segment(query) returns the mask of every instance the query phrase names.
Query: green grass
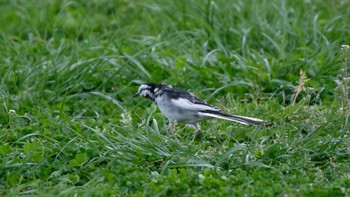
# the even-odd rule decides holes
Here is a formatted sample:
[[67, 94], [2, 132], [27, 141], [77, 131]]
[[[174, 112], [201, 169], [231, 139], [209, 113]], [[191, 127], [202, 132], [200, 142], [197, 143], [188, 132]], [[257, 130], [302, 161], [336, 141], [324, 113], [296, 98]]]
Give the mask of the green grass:
[[[3, 0], [0, 4], [0, 129], [0, 196], [191, 196], [350, 196], [350, 145], [348, 118], [350, 114], [349, 76], [350, 49], [342, 45], [350, 43], [350, 2], [346, 0], [332, 1], [283, 0], [187, 1], [169, 1], [155, 0], [133, 1], [84, 0], [76, 1], [45, 1]], [[266, 124], [260, 127], [246, 126], [220, 120], [205, 121], [201, 123], [204, 134], [202, 139], [193, 139], [196, 131], [180, 124], [176, 126], [176, 132], [167, 133], [167, 121], [150, 101], [140, 98], [133, 99], [139, 84], [150, 81], [167, 83], [191, 91], [208, 102], [230, 113], [266, 119]], [[294, 104], [295, 88], [299, 85], [300, 70], [304, 71], [309, 80], [301, 87], [301, 92]]]

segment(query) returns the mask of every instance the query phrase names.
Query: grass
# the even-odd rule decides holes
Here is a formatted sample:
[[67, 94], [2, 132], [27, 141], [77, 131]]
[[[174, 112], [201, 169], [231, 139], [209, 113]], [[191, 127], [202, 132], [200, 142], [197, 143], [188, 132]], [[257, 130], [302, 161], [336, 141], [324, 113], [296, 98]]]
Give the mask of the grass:
[[[0, 5], [0, 74], [0, 196], [228, 196], [350, 196], [349, 109], [349, 78], [350, 2], [343, 0], [335, 2], [298, 0], [248, 1], [164, 1], [156, 0], [134, 1], [43, 1], [4, 0]], [[252, 127], [219, 120], [201, 122], [204, 134], [202, 139], [193, 139], [195, 130], [177, 124], [176, 132], [168, 134], [166, 127], [167, 121], [150, 101], [140, 98], [132, 99], [140, 83], [150, 81], [167, 83], [193, 92], [229, 113], [251, 116], [268, 120], [262, 127]]]

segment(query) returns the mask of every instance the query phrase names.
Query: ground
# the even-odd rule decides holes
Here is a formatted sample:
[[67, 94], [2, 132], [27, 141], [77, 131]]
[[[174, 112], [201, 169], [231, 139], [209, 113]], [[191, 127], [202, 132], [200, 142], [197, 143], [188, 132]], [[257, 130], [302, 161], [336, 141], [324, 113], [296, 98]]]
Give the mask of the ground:
[[[266, 0], [220, 0], [216, 1], [192, 0], [167, 1], [157, 0], [130, 1], [88, 0], [45, 1], [3, 0], [0, 6], [0, 67], [0, 196], [34, 195], [39, 196], [350, 196], [349, 104], [350, 14], [350, 1]], [[195, 139], [195, 130], [178, 123], [172, 133], [167, 130], [167, 121], [151, 101], [132, 97], [142, 82], [166, 83], [191, 92], [227, 113], [255, 117], [267, 121], [261, 126], [246, 126], [222, 120], [208, 120], [201, 123], [203, 138]]]

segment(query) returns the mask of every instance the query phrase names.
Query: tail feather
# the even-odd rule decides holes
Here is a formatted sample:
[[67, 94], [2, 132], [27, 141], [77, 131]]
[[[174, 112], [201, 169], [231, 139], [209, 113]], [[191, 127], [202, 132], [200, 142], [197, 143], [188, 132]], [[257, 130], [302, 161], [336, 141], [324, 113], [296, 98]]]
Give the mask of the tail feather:
[[210, 111], [206, 110], [206, 111], [199, 112], [199, 113], [200, 116], [204, 116], [209, 117], [222, 119], [232, 121], [243, 124], [248, 125], [250, 124], [255, 125], [259, 125], [264, 122], [263, 121], [263, 120], [255, 118], [247, 117], [243, 116], [231, 115], [225, 114], [221, 112], [215, 111]]

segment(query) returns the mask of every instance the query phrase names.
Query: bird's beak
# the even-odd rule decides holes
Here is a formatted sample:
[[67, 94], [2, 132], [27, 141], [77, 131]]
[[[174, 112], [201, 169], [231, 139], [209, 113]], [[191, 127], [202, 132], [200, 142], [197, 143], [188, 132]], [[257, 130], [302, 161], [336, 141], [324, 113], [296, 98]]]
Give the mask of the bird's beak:
[[133, 95], [133, 99], [134, 98], [140, 95], [140, 93], [136, 93], [138, 94]]

